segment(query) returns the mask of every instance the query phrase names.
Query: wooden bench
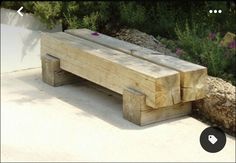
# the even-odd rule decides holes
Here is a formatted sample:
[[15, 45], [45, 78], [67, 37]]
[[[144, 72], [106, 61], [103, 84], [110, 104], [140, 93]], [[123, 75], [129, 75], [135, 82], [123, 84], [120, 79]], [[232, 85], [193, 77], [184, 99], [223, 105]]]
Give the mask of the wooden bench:
[[206, 80], [207, 72], [207, 68], [202, 66], [185, 61], [171, 56], [163, 55], [162, 53], [149, 49], [130, 43], [110, 37], [106, 35], [100, 34], [97, 36], [90, 35], [93, 31], [86, 29], [74, 29], [70, 30], [66, 30], [65, 32], [85, 39], [120, 51], [148, 61], [177, 71], [180, 72], [182, 97], [182, 101], [193, 101], [201, 99], [205, 96], [206, 92], [205, 84]]
[[206, 68], [198, 65], [194, 64], [172, 57], [156, 54], [157, 52], [104, 35], [100, 34], [97, 36], [91, 35], [92, 31], [86, 29], [70, 30], [65, 32], [49, 33], [42, 34], [41, 43], [41, 48], [42, 70], [43, 81], [53, 86], [58, 86], [70, 83], [76, 80], [76, 75], [123, 95], [123, 116], [130, 121], [140, 125], [144, 125], [163, 120], [189, 114], [191, 111], [191, 102], [204, 97], [205, 93], [205, 82], [207, 74]]

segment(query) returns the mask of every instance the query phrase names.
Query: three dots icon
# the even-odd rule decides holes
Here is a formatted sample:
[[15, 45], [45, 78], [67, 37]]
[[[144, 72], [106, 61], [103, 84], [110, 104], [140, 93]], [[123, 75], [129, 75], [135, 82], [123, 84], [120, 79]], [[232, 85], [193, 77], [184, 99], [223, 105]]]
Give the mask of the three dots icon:
[[217, 9], [213, 10], [209, 10], [209, 13], [222, 13], [222, 10], [218, 9], [220, 10], [215, 10]]

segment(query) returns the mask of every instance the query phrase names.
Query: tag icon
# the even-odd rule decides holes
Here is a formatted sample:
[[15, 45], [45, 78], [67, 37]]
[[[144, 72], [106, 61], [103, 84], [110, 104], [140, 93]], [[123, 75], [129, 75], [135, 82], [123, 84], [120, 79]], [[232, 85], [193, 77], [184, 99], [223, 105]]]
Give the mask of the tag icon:
[[208, 135], [208, 140], [213, 144], [214, 144], [219, 140], [213, 135]]
[[218, 152], [223, 149], [226, 143], [226, 137], [224, 133], [220, 128], [216, 127], [206, 127], [202, 132], [200, 136], [200, 143], [202, 148], [206, 151], [212, 153], [214, 153]]

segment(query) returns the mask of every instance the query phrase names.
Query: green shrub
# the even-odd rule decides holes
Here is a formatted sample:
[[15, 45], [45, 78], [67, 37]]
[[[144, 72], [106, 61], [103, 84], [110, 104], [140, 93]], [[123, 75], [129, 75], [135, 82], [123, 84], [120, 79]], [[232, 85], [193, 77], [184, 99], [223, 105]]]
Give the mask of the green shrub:
[[185, 28], [186, 29], [180, 30], [177, 24], [176, 30], [176, 34], [179, 40], [179, 46], [184, 52], [180, 57], [186, 60], [190, 61], [194, 63], [200, 64], [207, 67], [208, 69], [208, 73], [213, 76], [222, 77], [231, 80], [234, 84], [235, 82], [236, 75], [234, 69], [235, 71], [234, 65], [235, 67], [235, 49], [230, 49], [226, 47], [221, 46], [220, 42], [222, 39], [219, 33], [213, 34], [215, 33], [210, 33], [210, 35], [206, 35], [208, 33], [203, 31], [202, 27], [194, 25], [191, 29], [188, 24], [187, 22]]
[[[180, 29], [184, 29], [186, 20], [188, 21], [191, 27], [193, 23], [198, 24], [207, 29], [214, 32], [218, 31], [224, 33], [230, 31], [236, 34], [236, 23], [235, 19], [236, 11], [236, 3], [224, 1], [220, 2], [208, 1], [194, 1], [182, 0], [180, 1], [133, 1], [125, 2], [81, 1], [78, 2], [74, 1], [49, 1], [41, 2], [37, 1], [27, 2], [9, 2], [5, 1], [1, 3], [1, 7], [9, 8], [17, 10], [20, 6], [24, 6], [24, 11], [34, 13], [48, 28], [52, 28], [58, 23], [62, 23], [64, 29], [85, 27], [91, 29], [95, 29], [102, 32], [107, 32], [103, 30], [108, 30], [119, 29], [124, 27], [131, 28], [135, 28], [142, 31], [156, 36], [157, 35], [171, 39], [176, 39], [177, 37], [175, 31], [176, 22], [178, 23]], [[222, 9], [222, 14], [211, 14], [207, 11], [210, 9]]]
[[50, 30], [52, 28], [59, 23], [63, 22], [62, 21], [61, 13], [62, 7], [62, 2], [58, 1], [54, 2], [52, 1], [50, 2], [33, 2], [33, 7], [34, 15], [38, 17], [41, 21], [42, 22], [47, 25], [47, 26]]
[[146, 19], [145, 11], [146, 13], [146, 11], [144, 7], [140, 5], [135, 3], [136, 2], [132, 2], [124, 3], [126, 2], [121, 2], [120, 7], [120, 19], [121, 23], [123, 23], [128, 26], [132, 28], [140, 28], [142, 26]]
[[84, 16], [82, 20], [82, 24], [81, 27], [87, 28], [91, 28], [89, 29], [96, 31], [97, 27], [97, 23], [99, 15], [99, 14], [98, 12], [94, 12], [89, 15], [87, 16]]
[[181, 56], [188, 60], [192, 62], [199, 62], [198, 64], [202, 63], [201, 62], [201, 59], [199, 54], [201, 54], [203, 49], [202, 48], [200, 45], [202, 41], [202, 36], [204, 32], [201, 30], [200, 30], [201, 28], [195, 25], [194, 25], [191, 30], [188, 23], [186, 23], [185, 28], [181, 29], [180, 29], [178, 25], [176, 25], [176, 29], [175, 29], [177, 37], [179, 40], [180, 45], [179, 45], [184, 51], [188, 52], [189, 55], [185, 56]]
[[110, 5], [114, 2], [94, 2], [90, 1], [84, 2], [69, 1], [71, 2], [53, 1], [47, 1], [43, 2], [36, 1], [32, 2], [2, 2], [1, 7], [17, 10], [22, 6], [24, 7], [24, 12], [30, 12], [40, 19], [40, 21], [46, 25], [50, 29], [54, 27], [59, 23], [62, 23], [63, 29], [74, 28], [87, 28], [92, 30], [96, 30], [104, 28], [107, 23], [113, 19], [111, 18], [117, 14], [110, 14], [115, 11], [114, 8], [115, 6]]

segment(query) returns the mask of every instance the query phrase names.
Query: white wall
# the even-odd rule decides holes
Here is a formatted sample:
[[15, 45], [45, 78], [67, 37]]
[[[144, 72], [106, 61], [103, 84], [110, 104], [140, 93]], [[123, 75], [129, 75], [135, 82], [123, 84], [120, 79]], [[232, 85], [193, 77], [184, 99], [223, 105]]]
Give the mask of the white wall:
[[25, 16], [21, 17], [16, 11], [1, 8], [1, 73], [15, 71], [23, 69], [33, 68], [41, 66], [40, 55], [40, 40], [41, 32], [51, 32], [62, 31], [61, 24], [51, 30], [46, 29], [45, 25], [43, 24], [36, 18], [31, 14], [22, 14]]

